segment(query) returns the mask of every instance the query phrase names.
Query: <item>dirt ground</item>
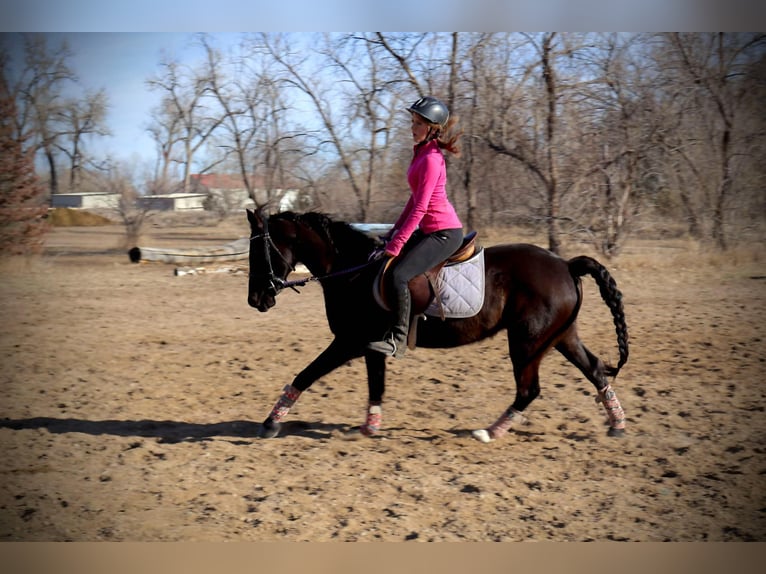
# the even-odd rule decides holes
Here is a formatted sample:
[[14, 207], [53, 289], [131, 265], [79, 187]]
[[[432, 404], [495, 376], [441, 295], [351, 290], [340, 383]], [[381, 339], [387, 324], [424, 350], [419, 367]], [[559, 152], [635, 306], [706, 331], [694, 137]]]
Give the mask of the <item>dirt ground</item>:
[[[257, 439], [258, 428], [284, 387], [330, 340], [318, 284], [281, 294], [277, 306], [264, 315], [246, 305], [246, 269], [175, 276], [173, 264], [129, 262], [119, 226], [54, 228], [41, 260], [11, 260], [0, 264], [0, 357], [2, 361], [0, 412], [0, 541], [766, 541], [766, 251], [763, 247], [717, 257], [686, 241], [633, 241], [621, 257], [607, 264], [624, 293], [631, 357], [613, 385], [627, 414], [627, 436], [622, 439], [607, 438], [605, 419], [589, 383], [558, 354], [543, 361], [540, 397], [526, 410], [530, 425], [488, 445], [473, 440], [469, 431], [489, 425], [512, 401], [514, 389], [504, 336], [449, 352], [418, 349], [390, 362], [381, 438], [348, 441], [343, 432], [362, 422], [367, 397], [363, 361], [353, 362], [320, 381], [301, 397], [277, 440]], [[247, 235], [245, 219], [213, 226], [152, 226], [143, 237], [144, 246], [216, 246]], [[588, 278], [579, 329], [591, 350], [613, 363], [618, 356], [612, 317]], [[485, 233], [482, 244], [525, 239], [513, 231]]]

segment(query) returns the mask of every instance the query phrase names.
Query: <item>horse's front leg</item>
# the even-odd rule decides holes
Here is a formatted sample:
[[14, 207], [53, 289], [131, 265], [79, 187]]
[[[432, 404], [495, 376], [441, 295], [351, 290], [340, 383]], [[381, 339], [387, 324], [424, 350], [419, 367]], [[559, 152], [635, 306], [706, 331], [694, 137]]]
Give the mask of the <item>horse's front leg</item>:
[[374, 351], [366, 351], [365, 355], [368, 383], [368, 403], [365, 422], [359, 427], [353, 430], [351, 434], [358, 432], [365, 436], [372, 436], [378, 433], [380, 430], [382, 419], [382, 403], [385, 391], [385, 384], [386, 358], [384, 354]]
[[303, 392], [312, 385], [315, 381], [329, 373], [348, 361], [362, 355], [363, 351], [359, 346], [342, 341], [336, 338], [322, 353], [296, 376], [292, 383], [284, 387], [282, 394], [275, 404], [271, 412], [262, 425], [260, 436], [264, 438], [274, 438], [280, 433], [281, 422]]

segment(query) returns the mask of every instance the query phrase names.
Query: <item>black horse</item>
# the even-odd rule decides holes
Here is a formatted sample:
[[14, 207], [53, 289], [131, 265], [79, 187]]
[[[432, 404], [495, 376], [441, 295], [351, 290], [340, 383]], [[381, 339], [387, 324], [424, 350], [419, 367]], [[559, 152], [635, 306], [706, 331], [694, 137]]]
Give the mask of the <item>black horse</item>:
[[[416, 346], [431, 348], [448, 348], [480, 341], [505, 329], [516, 383], [515, 400], [489, 428], [474, 431], [474, 436], [485, 443], [500, 437], [513, 426], [523, 421], [522, 413], [539, 394], [539, 364], [548, 351], [554, 348], [579, 369], [595, 387], [609, 419], [609, 436], [622, 436], [625, 426], [624, 412], [606, 377], [615, 377], [628, 359], [628, 337], [621, 294], [606, 268], [593, 258], [580, 256], [567, 261], [545, 249], [530, 244], [505, 244], [485, 248], [485, 298], [480, 312], [473, 317], [460, 319], [420, 318], [417, 324]], [[393, 319], [375, 300], [372, 287], [382, 262], [368, 262], [369, 255], [376, 248], [376, 241], [346, 223], [333, 220], [323, 214], [283, 212], [270, 216], [247, 210], [251, 231], [249, 261], [250, 266], [248, 304], [264, 313], [275, 304], [280, 289], [316, 280], [322, 285], [327, 319], [334, 338], [330, 345], [289, 383], [262, 426], [261, 436], [271, 438], [279, 433], [281, 421], [300, 394], [320, 378], [352, 359], [364, 356], [368, 375], [369, 402], [366, 422], [357, 431], [369, 436], [379, 431], [385, 383], [385, 355], [366, 349], [367, 343], [380, 338]], [[598, 284], [602, 298], [611, 310], [617, 334], [619, 360], [616, 367], [608, 366], [587, 349], [577, 335], [576, 320], [582, 301], [581, 279], [585, 275], [591, 276]], [[313, 275], [301, 282], [285, 281], [297, 262], [303, 263]]]

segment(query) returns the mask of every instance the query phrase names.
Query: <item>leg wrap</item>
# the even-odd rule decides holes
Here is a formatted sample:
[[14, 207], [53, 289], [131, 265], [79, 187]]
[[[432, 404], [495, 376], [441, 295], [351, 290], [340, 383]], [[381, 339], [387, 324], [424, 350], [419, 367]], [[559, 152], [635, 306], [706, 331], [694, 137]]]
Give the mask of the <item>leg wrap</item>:
[[366, 417], [366, 421], [360, 428], [361, 433], [366, 436], [371, 436], [377, 434], [380, 430], [382, 419], [382, 409], [380, 405], [369, 405]]
[[287, 415], [289, 411], [301, 394], [301, 391], [289, 384], [284, 387], [282, 394], [274, 406], [269, 417], [269, 418], [278, 423]]
[[603, 405], [609, 420], [610, 427], [614, 429], [625, 429], [625, 413], [614, 391], [609, 384], [604, 389], [600, 390], [597, 398], [597, 402], [601, 402]]
[[524, 416], [518, 411], [510, 407], [501, 417], [487, 429], [490, 438], [495, 439], [499, 438], [506, 434], [510, 428], [523, 424], [526, 420]]

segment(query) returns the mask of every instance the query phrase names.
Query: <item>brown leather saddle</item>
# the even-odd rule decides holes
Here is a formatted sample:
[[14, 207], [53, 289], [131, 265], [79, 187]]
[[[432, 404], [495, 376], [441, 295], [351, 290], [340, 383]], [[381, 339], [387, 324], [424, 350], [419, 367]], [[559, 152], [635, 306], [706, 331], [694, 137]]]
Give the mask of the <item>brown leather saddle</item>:
[[[433, 283], [442, 268], [446, 265], [457, 263], [470, 259], [476, 251], [476, 243], [477, 231], [472, 231], [465, 236], [460, 246], [451, 256], [423, 274], [416, 276], [408, 282], [411, 295], [411, 305], [412, 315], [418, 315], [423, 314], [435, 297], [435, 291]], [[391, 276], [387, 272], [396, 262], [399, 257], [394, 257], [387, 260], [380, 270], [374, 283], [373, 289], [376, 301], [386, 310], [391, 310], [389, 293], [391, 292]]]

